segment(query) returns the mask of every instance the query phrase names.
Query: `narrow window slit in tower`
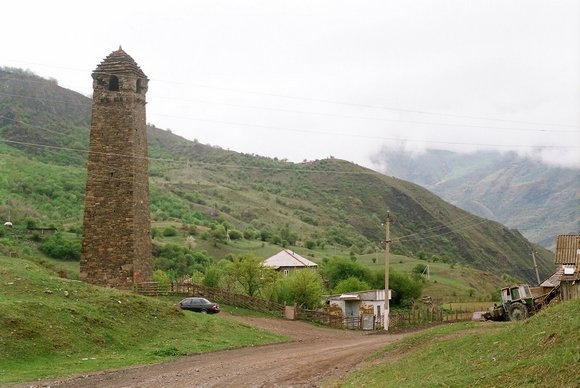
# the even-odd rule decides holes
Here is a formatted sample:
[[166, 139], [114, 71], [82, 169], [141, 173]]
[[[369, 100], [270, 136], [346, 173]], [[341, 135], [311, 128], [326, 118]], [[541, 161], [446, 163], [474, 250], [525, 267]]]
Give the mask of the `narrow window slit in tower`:
[[113, 75], [111, 75], [109, 81], [109, 91], [119, 91], [119, 81], [117, 76]]

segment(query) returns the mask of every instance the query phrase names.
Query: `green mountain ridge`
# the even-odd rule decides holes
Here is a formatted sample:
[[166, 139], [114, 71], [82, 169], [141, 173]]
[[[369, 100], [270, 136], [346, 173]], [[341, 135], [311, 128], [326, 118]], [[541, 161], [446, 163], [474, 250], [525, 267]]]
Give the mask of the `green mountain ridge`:
[[[255, 230], [280, 236], [280, 243], [300, 246], [309, 241], [319, 247], [332, 245], [349, 250], [353, 255], [384, 251], [385, 230], [383, 224], [390, 213], [391, 220], [392, 253], [465, 264], [498, 274], [504, 274], [535, 282], [529, 243], [520, 233], [497, 222], [476, 216], [444, 201], [421, 186], [338, 159], [328, 159], [297, 163], [229, 151], [187, 140], [149, 124], [148, 128], [151, 210], [154, 222], [172, 221], [188, 225], [200, 219], [227, 222], [231, 228], [242, 231]], [[89, 98], [62, 88], [56, 83], [16, 69], [2, 69], [0, 73], [0, 163], [4, 172], [0, 182], [0, 217], [22, 223], [32, 217], [42, 223], [78, 230], [81, 226], [91, 105]], [[542, 278], [549, 276], [554, 268], [552, 252], [537, 246], [538, 265]]]
[[500, 222], [512, 228], [517, 227], [528, 239], [547, 248], [554, 249], [557, 234], [577, 234], [580, 229], [580, 169], [552, 166], [519, 156], [513, 152], [502, 153], [493, 151], [482, 151], [470, 154], [466, 154], [437, 150], [429, 150], [421, 154], [413, 156], [405, 152], [389, 150], [382, 153], [375, 158], [382, 166], [381, 170], [386, 174], [395, 175], [423, 186], [455, 205], [477, 215]]

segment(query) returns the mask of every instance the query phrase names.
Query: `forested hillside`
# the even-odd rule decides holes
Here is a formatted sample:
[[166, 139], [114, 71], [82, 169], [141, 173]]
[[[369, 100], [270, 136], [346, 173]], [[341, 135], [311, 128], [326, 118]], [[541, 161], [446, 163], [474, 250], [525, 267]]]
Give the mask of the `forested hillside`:
[[[152, 125], [148, 127], [151, 208], [154, 223], [176, 221], [185, 226], [200, 225], [211, 231], [216, 244], [226, 244], [228, 232], [238, 231], [240, 238], [259, 239], [285, 246], [306, 246], [312, 250], [324, 246], [337, 246], [337, 252], [348, 251], [355, 255], [384, 250], [385, 228], [383, 224], [390, 213], [392, 248], [394, 253], [452, 263], [462, 263], [499, 274], [521, 277], [530, 281], [535, 279], [530, 253], [530, 243], [518, 232], [499, 223], [475, 216], [446, 202], [420, 186], [337, 159], [327, 159], [295, 164], [280, 160], [233, 152], [187, 140]], [[55, 80], [45, 80], [21, 70], [3, 69], [0, 73], [0, 165], [3, 171], [0, 181], [0, 218], [22, 224], [27, 223], [81, 231], [81, 225], [90, 116], [90, 99], [77, 93], [60, 88]], [[537, 248], [541, 277], [547, 277], [554, 268], [551, 252]]]

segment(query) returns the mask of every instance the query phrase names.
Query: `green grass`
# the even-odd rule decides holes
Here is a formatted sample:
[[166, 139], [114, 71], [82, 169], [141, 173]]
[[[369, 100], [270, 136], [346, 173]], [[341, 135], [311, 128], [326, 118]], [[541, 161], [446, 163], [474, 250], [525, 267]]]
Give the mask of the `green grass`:
[[[390, 269], [402, 273], [411, 273], [418, 264], [429, 266], [429, 279], [425, 279], [423, 296], [430, 296], [435, 300], [445, 303], [454, 302], [480, 302], [485, 305], [490, 303], [493, 295], [498, 294], [499, 289], [505, 285], [505, 281], [498, 275], [459, 264], [452, 264], [440, 262], [431, 262], [401, 255], [390, 255]], [[385, 261], [385, 252], [381, 252], [374, 254], [358, 256], [356, 260], [374, 270], [384, 271]]]
[[500, 386], [504, 387], [539, 386], [576, 387], [580, 385], [580, 319], [580, 299], [549, 307], [526, 321], [514, 323], [461, 323], [436, 327], [411, 336], [388, 347], [373, 356], [369, 361], [372, 366], [350, 373], [341, 385], [345, 387], [393, 387], [410, 386], [433, 387]]
[[0, 256], [0, 281], [3, 291], [0, 295], [0, 384], [69, 375], [139, 364], [154, 363], [189, 354], [208, 352], [223, 349], [285, 341], [287, 338], [229, 320], [219, 315], [196, 314], [182, 311], [171, 302], [89, 285], [81, 282], [61, 279], [48, 272], [45, 268], [30, 261]]

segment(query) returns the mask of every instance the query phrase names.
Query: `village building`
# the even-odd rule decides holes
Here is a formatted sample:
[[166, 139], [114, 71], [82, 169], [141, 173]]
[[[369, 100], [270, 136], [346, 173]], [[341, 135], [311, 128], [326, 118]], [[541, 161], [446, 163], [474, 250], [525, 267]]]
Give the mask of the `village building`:
[[270, 267], [282, 273], [286, 276], [290, 275], [293, 271], [305, 269], [317, 270], [318, 264], [311, 261], [288, 249], [283, 249], [283, 250], [272, 256], [262, 262], [262, 266]]
[[562, 301], [580, 298], [580, 235], [559, 235], [557, 238], [556, 247], [555, 262], [561, 272], [560, 283], [560, 296]]
[[385, 295], [385, 289], [379, 290], [372, 290], [333, 295], [327, 296], [327, 310], [329, 314], [343, 317], [346, 328], [361, 328], [364, 330], [372, 330], [383, 325], [384, 319]]
[[550, 292], [555, 288], [560, 286], [561, 280], [563, 273], [562, 268], [559, 268], [556, 272], [542, 282], [536, 287], [531, 288], [532, 293], [534, 297], [540, 296], [546, 294]]

